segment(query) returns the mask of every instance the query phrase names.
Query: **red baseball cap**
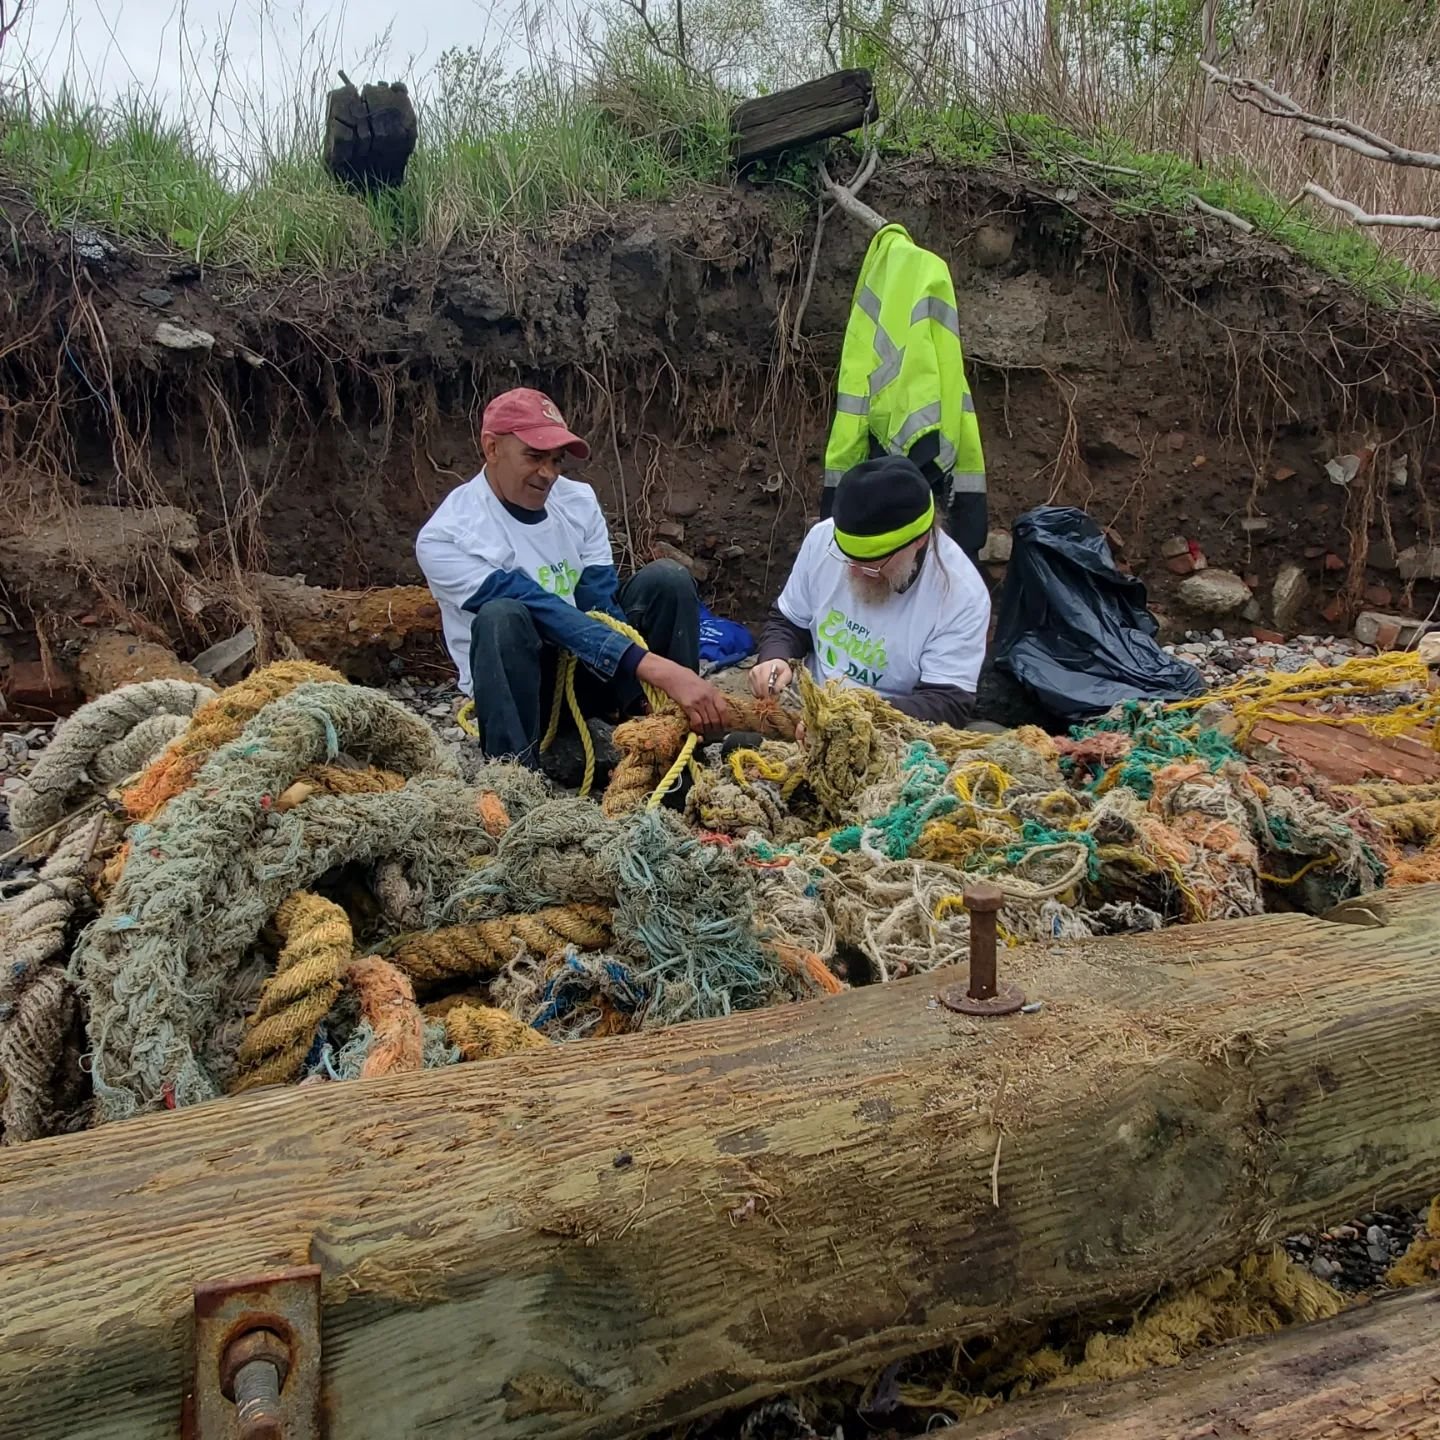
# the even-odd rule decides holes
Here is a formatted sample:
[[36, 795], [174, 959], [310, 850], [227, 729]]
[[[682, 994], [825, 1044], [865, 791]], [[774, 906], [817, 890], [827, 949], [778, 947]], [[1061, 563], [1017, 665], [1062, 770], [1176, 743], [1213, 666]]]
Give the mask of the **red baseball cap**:
[[549, 451], [564, 448], [581, 461], [588, 459], [591, 453], [588, 444], [569, 430], [559, 409], [549, 397], [534, 389], [516, 388], [497, 396], [486, 407], [482, 418], [481, 433], [499, 435], [513, 434], [536, 450]]

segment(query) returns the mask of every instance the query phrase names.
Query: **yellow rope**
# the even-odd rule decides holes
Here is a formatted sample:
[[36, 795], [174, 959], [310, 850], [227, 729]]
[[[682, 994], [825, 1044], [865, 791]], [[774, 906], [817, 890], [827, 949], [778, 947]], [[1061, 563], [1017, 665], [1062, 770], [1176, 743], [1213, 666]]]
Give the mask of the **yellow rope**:
[[[1429, 667], [1417, 652], [1388, 652], [1372, 657], [1355, 657], [1336, 667], [1312, 666], [1294, 673], [1273, 672], [1244, 679], [1223, 689], [1165, 707], [1172, 712], [1186, 712], [1217, 701], [1231, 705], [1239, 726], [1236, 742], [1243, 743], [1262, 720], [1285, 723], [1358, 725], [1380, 738], [1395, 737], [1435, 720], [1440, 711], [1440, 691], [1429, 692]], [[1383, 714], [1299, 714], [1278, 708], [1283, 703], [1300, 703], [1343, 695], [1372, 694], [1393, 688], [1426, 690], [1425, 697]], [[1440, 728], [1432, 733], [1432, 745], [1440, 750]]]
[[[561, 651], [549, 721], [540, 743], [541, 753], [548, 752], [557, 735], [563, 707], [568, 707], [583, 749], [585, 765], [579, 796], [587, 797], [593, 786], [596, 761], [593, 740], [578, 700], [575, 685], [578, 662], [573, 652]], [[690, 735], [680, 758], [650, 797], [645, 808], [655, 810], [687, 764], [693, 764], [693, 756], [699, 736]], [[587, 611], [587, 617], [606, 625], [645, 651], [649, 649], [640, 631], [603, 611]], [[680, 713], [678, 705], [656, 687], [642, 680], [641, 686], [653, 714]], [[457, 723], [473, 738], [480, 738], [479, 726], [474, 721], [474, 701], [463, 704], [457, 715]]]
[[351, 958], [353, 943], [351, 923], [341, 907], [315, 894], [300, 891], [287, 898], [275, 916], [275, 925], [285, 942], [273, 977], [264, 984], [255, 1013], [249, 1018], [238, 1054], [239, 1071], [229, 1086], [231, 1094], [265, 1085], [290, 1083], [297, 1079], [318, 1027], [341, 991], [343, 970]]
[[1338, 856], [1332, 852], [1329, 856], [1315, 857], [1289, 877], [1282, 877], [1260, 872], [1259, 877], [1262, 881], [1281, 886], [1288, 886], [1297, 883], [1307, 874], [1315, 868], [1331, 865], [1337, 862]]

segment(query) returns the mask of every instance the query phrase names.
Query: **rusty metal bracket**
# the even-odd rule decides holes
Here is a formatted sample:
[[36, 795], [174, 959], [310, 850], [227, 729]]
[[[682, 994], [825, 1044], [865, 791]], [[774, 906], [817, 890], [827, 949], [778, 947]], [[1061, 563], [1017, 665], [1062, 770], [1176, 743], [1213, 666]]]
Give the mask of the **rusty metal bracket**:
[[311, 1265], [231, 1280], [201, 1283], [194, 1289], [195, 1361], [192, 1390], [185, 1398], [182, 1432], [186, 1440], [323, 1440], [321, 1410], [320, 1267]]
[[963, 901], [970, 918], [969, 984], [954, 983], [941, 991], [939, 997], [942, 1004], [953, 1011], [979, 1017], [996, 1017], [1019, 1012], [1025, 1003], [1024, 993], [1016, 985], [997, 981], [997, 917], [1004, 897], [999, 888], [987, 882], [975, 882], [964, 887]]

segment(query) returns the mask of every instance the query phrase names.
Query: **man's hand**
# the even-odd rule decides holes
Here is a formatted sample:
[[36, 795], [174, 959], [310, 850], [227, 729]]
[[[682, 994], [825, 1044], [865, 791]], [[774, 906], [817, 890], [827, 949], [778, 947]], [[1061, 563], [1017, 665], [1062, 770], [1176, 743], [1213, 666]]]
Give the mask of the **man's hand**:
[[701, 734], [722, 732], [728, 727], [727, 704], [721, 692], [713, 685], [685, 667], [652, 653], [646, 653], [635, 672], [638, 678], [660, 690], [682, 707], [694, 733]]
[[751, 669], [749, 682], [752, 692], [757, 699], [763, 699], [783, 691], [793, 680], [793, 672], [791, 667], [783, 658], [759, 662]]

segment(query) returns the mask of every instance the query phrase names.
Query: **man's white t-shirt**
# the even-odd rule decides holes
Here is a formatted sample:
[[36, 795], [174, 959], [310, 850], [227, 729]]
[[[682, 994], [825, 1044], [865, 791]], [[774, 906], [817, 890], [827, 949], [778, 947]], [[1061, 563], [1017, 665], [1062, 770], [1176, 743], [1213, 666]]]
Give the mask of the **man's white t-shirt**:
[[603, 513], [591, 487], [562, 477], [556, 480], [546, 500], [544, 519], [530, 524], [511, 515], [490, 487], [484, 471], [450, 493], [420, 531], [416, 544], [417, 559], [440, 609], [446, 646], [459, 672], [459, 688], [471, 696], [470, 632], [473, 613], [462, 608], [495, 572], [519, 572], [529, 576], [541, 588], [574, 607], [576, 586], [587, 566], [613, 566], [613, 554]]
[[984, 656], [990, 611], [988, 588], [962, 550], [942, 531], [935, 532], [917, 580], [908, 590], [877, 602], [863, 599], [852, 585], [847, 564], [833, 549], [834, 523], [825, 519], [809, 530], [777, 606], [789, 622], [810, 632], [813, 647], [807, 663], [818, 680], [838, 679], [847, 685], [869, 688], [888, 698], [906, 697], [922, 684], [951, 686], [975, 693]]

